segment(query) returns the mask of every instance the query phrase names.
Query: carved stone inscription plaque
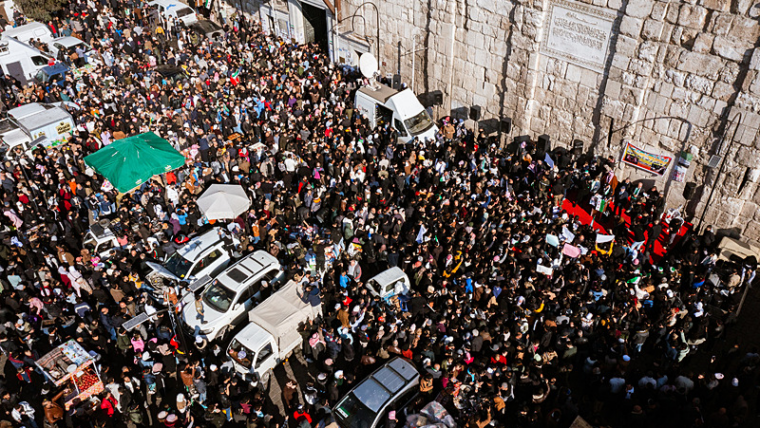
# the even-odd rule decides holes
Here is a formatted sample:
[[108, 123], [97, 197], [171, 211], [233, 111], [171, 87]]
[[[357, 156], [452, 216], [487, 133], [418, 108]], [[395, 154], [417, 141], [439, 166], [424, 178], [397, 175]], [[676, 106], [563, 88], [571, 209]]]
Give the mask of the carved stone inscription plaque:
[[550, 14], [550, 22], [548, 28], [548, 34], [545, 35], [542, 52], [547, 55], [568, 61], [584, 67], [599, 71], [603, 71], [613, 27], [614, 16], [610, 11], [588, 5], [557, 1], [552, 4]]

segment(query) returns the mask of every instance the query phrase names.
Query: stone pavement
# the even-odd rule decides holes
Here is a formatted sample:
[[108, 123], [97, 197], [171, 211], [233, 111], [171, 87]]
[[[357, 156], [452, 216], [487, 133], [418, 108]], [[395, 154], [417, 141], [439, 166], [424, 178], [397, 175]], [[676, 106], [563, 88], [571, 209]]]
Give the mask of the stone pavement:
[[310, 372], [307, 364], [299, 350], [293, 354], [290, 358], [276, 367], [272, 376], [269, 382], [268, 396], [269, 400], [269, 409], [274, 415], [274, 407], [276, 407], [280, 416], [285, 417], [285, 409], [282, 400], [282, 387], [287, 383], [288, 379], [293, 379], [297, 381], [299, 391], [298, 398], [303, 404], [303, 394], [302, 390], [306, 385], [307, 382], [316, 382], [315, 376]]

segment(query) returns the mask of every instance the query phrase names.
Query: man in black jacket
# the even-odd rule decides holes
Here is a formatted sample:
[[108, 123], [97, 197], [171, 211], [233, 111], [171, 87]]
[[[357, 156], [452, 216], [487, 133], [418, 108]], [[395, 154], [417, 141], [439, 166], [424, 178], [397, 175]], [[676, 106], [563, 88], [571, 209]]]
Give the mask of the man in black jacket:
[[655, 243], [659, 237], [662, 232], [662, 226], [659, 219], [655, 219], [651, 227], [649, 228], [645, 250], [645, 253], [651, 254], [654, 249]]

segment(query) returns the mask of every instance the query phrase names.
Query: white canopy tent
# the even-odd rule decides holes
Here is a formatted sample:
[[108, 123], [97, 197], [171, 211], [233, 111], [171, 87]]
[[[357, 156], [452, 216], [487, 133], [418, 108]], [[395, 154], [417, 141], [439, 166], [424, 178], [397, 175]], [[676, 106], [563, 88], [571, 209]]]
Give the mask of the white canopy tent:
[[197, 200], [197, 204], [201, 211], [209, 220], [224, 219], [233, 219], [248, 210], [251, 204], [248, 196], [242, 186], [238, 185], [218, 184], [212, 184]]
[[298, 329], [300, 324], [310, 319], [314, 320], [322, 313], [320, 300], [318, 295], [309, 296], [305, 295], [301, 284], [290, 281], [279, 290], [273, 294], [249, 313], [249, 320], [272, 334], [280, 346], [284, 343], [289, 343], [300, 336]]

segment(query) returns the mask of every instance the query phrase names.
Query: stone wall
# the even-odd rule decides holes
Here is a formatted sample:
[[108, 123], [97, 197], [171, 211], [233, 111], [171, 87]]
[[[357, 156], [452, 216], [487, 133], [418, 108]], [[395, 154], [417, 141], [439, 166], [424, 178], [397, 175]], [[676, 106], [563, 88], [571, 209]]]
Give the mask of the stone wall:
[[[668, 194], [668, 207], [684, 206], [697, 223], [710, 195], [714, 193], [705, 214], [705, 222], [754, 240], [760, 239], [760, 136], [760, 50], [754, 49], [760, 42], [760, 4], [753, 0], [687, 0], [683, 2], [657, 0], [589, 0], [569, 2], [561, 0], [387, 0], [377, 1], [380, 10], [381, 56], [382, 72], [393, 73], [400, 66], [403, 81], [411, 84], [414, 72], [414, 89], [418, 94], [441, 89], [445, 103], [435, 111], [438, 117], [474, 106], [482, 106], [481, 126], [493, 125], [502, 117], [512, 117], [514, 125], [511, 136], [550, 134], [553, 146], [568, 146], [577, 138], [598, 155], [613, 155], [619, 159], [626, 142], [673, 158], [670, 169], [662, 178], [628, 166], [618, 165], [617, 175], [656, 184]], [[683, 149], [695, 156], [685, 180], [697, 183], [696, 197], [686, 202], [682, 196], [684, 183], [671, 180], [672, 166]], [[592, 50], [565, 53], [557, 38], [570, 37], [577, 46], [593, 47], [605, 42], [606, 54], [599, 58]], [[375, 20], [373, 8], [363, 7], [367, 32], [374, 32]], [[343, 0], [343, 17], [352, 14], [361, 0]], [[721, 170], [706, 166], [711, 156], [718, 154], [725, 160]], [[590, 31], [584, 23], [597, 28], [612, 28], [606, 39], [603, 31]], [[571, 12], [574, 22], [556, 21]], [[412, 49], [418, 49], [412, 69]], [[397, 55], [400, 40], [402, 56]]]

